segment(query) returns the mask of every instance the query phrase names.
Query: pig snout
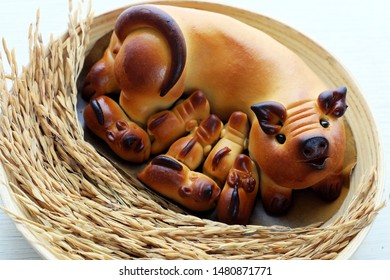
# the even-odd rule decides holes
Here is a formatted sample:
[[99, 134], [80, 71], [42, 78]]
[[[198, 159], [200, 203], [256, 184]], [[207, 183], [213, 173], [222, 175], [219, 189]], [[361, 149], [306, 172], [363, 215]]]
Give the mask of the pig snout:
[[316, 169], [320, 170], [325, 168], [326, 166], [326, 160], [328, 157], [329, 143], [327, 139], [323, 137], [313, 137], [308, 139], [307, 139], [302, 142], [302, 152], [305, 162], [309, 165]]

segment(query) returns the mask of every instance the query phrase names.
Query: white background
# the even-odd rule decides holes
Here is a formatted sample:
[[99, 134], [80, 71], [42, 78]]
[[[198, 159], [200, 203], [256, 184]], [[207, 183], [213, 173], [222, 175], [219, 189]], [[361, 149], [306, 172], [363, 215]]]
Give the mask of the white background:
[[[321, 45], [339, 60], [358, 82], [373, 113], [379, 130], [381, 134], [381, 140], [385, 161], [390, 157], [390, 123], [389, 119], [390, 73], [390, 6], [386, 0], [357, 1], [353, 0], [322, 0], [318, 1], [304, 0], [296, 0], [292, 1], [284, 0], [259, 0], [213, 1], [208, 1], [227, 4], [260, 13], [282, 22], [298, 30]], [[35, 23], [36, 9], [40, 9], [41, 16], [40, 25], [43, 41], [47, 44], [52, 33], [55, 37], [62, 34], [67, 28], [68, 0], [18, 0], [6, 1], [2, 0], [0, 4], [0, 37], [5, 38], [9, 48], [15, 49], [19, 67], [28, 63], [28, 43], [27, 36], [30, 23]], [[385, 207], [378, 215], [368, 235], [351, 259], [390, 259], [390, 207]], [[0, 210], [0, 259], [39, 259], [40, 257], [17, 230], [14, 224], [5, 213]], [[96, 14], [123, 6], [137, 1], [125, 0], [95, 0], [92, 5]], [[385, 192], [382, 199], [388, 203], [390, 190], [389, 181], [389, 169], [385, 166]]]

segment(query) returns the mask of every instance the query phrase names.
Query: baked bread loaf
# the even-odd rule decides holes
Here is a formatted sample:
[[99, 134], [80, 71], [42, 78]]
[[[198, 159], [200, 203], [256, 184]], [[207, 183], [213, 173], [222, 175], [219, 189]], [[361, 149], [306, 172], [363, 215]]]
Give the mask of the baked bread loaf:
[[180, 138], [171, 145], [167, 153], [169, 155], [173, 157], [186, 165], [189, 169], [194, 170], [200, 166], [210, 151], [212, 147], [218, 140], [223, 127], [222, 121], [215, 115], [211, 114], [210, 116], [201, 122], [199, 126], [195, 128], [194, 132], [184, 137]]
[[242, 112], [238, 111], [233, 113], [230, 117], [221, 134], [221, 138], [212, 149], [205, 161], [203, 167], [203, 173], [209, 176], [217, 182], [222, 187], [225, 183], [229, 171], [237, 157], [240, 154], [247, 148], [247, 144], [249, 129], [249, 123], [247, 115]]
[[172, 108], [172, 110], [164, 110], [153, 115], [147, 120], [147, 131], [151, 138], [152, 143], [151, 146], [151, 150], [152, 154], [157, 154], [162, 152], [169, 148], [170, 145], [176, 140], [192, 130], [203, 120], [207, 118], [210, 114], [210, 106], [203, 92], [201, 91], [194, 91], [189, 97]]
[[86, 107], [84, 113], [84, 119], [85, 123], [90, 130], [100, 138], [105, 141], [115, 154], [125, 160], [133, 162], [143, 162], [149, 158], [151, 145], [147, 133], [135, 123], [131, 121], [116, 102], [107, 96], [101, 96], [91, 100], [89, 104]]
[[259, 176], [254, 162], [245, 154], [240, 154], [236, 159], [232, 167], [229, 172], [225, 185], [220, 195], [217, 207], [217, 216], [219, 221], [229, 224], [240, 224], [244, 225], [248, 224], [250, 218], [253, 210], [257, 195], [259, 186]]
[[171, 199], [188, 209], [195, 211], [206, 211], [215, 208], [217, 199], [220, 193], [220, 189], [215, 182], [208, 177], [199, 172], [191, 171], [186, 165], [167, 155], [157, 155], [138, 175], [138, 179], [155, 191], [163, 196]]

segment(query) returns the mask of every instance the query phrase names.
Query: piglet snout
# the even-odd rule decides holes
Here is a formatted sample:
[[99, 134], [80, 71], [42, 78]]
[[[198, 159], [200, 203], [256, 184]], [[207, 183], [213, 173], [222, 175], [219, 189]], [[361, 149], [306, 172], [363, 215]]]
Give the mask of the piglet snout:
[[131, 135], [127, 135], [123, 138], [122, 143], [123, 147], [126, 149], [132, 149], [136, 152], [139, 152], [143, 150], [144, 146], [143, 140], [139, 138], [139, 137]]
[[302, 152], [304, 157], [308, 164], [312, 166], [317, 169], [321, 169], [325, 168], [325, 163], [326, 159], [328, 156], [328, 152], [329, 144], [327, 139], [323, 137], [313, 137], [308, 139], [307, 139], [302, 142]]

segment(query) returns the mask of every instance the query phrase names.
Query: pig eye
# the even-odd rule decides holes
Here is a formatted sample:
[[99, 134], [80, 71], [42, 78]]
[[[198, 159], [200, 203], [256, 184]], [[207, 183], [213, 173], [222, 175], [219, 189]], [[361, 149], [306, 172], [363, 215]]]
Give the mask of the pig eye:
[[277, 134], [275, 137], [278, 142], [278, 143], [283, 144], [284, 144], [286, 140], [286, 136], [283, 134]]
[[116, 55], [118, 54], [120, 47], [119, 46], [115, 46], [113, 50], [112, 51], [113, 54]]
[[329, 127], [330, 124], [329, 123], [327, 120], [321, 119], [320, 122], [321, 126], [325, 128]]
[[118, 120], [120, 121], [117, 121], [116, 125], [118, 130], [121, 131], [125, 130], [128, 127], [126, 122], [124, 121]]

